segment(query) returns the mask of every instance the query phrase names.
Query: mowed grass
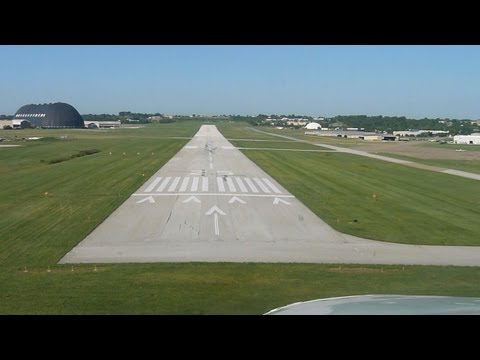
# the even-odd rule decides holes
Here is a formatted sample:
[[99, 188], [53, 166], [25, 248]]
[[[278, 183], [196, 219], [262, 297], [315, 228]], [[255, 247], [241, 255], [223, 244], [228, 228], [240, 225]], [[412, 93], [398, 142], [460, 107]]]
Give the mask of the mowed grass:
[[388, 153], [380, 153], [378, 154], [392, 157], [429, 165], [436, 166], [449, 169], [454, 169], [469, 172], [480, 174], [480, 160], [463, 160], [441, 159], [425, 159], [414, 157], [396, 154]]
[[[148, 126], [148, 128], [110, 131], [55, 130], [15, 131], [0, 135], [4, 137], [15, 133], [18, 137], [35, 136], [54, 137], [45, 141], [21, 142], [22, 147], [0, 149], [0, 214], [0, 263], [6, 265], [23, 263], [32, 265], [56, 262], [100, 223], [177, 152], [189, 140], [167, 138], [171, 135], [193, 136], [201, 124], [192, 122]], [[72, 159], [56, 164], [49, 164], [45, 161], [74, 154], [87, 149], [99, 149], [100, 153]], [[66, 140], [59, 140], [59, 136], [66, 136]]]
[[229, 140], [239, 139], [248, 140], [269, 140], [278, 141], [279, 138], [269, 134], [261, 133], [251, 129], [257, 129], [257, 126], [254, 128], [249, 124], [245, 122], [234, 122], [221, 121], [217, 122], [212, 122], [222, 134]]
[[291, 141], [257, 141], [235, 140], [231, 140], [232, 145], [243, 148], [252, 148], [259, 149], [257, 148], [273, 149], [285, 149], [308, 150], [320, 151], [323, 150], [329, 150], [329, 149], [319, 146], [309, 144], [301, 142]]
[[476, 220], [480, 215], [480, 194], [478, 181], [408, 167], [353, 155], [338, 153], [309, 153], [244, 150], [246, 155], [265, 170], [322, 219], [339, 231], [371, 239], [411, 244], [448, 245], [480, 245], [480, 222]]
[[[20, 143], [25, 147], [0, 149], [0, 212], [0, 314], [261, 314], [273, 308], [295, 302], [325, 297], [373, 293], [464, 296], [480, 297], [480, 268], [417, 266], [366, 266], [352, 265], [219, 263], [97, 264], [73, 265], [56, 265], [57, 261], [108, 215], [185, 144], [188, 139], [172, 139], [167, 136], [191, 137], [202, 123], [196, 122], [179, 122], [172, 124], [153, 125], [142, 129], [94, 131], [84, 130], [45, 130], [9, 132], [0, 132], [0, 137], [17, 136], [50, 136], [56, 139]], [[39, 161], [72, 155], [79, 151], [93, 148], [100, 149], [99, 153], [51, 165]], [[294, 167], [288, 157], [279, 163], [277, 159], [272, 162], [273, 166], [281, 168], [284, 161], [287, 167]], [[240, 127], [234, 130], [240, 138], [245, 136]], [[303, 179], [302, 165], [296, 179]], [[57, 139], [61, 135], [67, 135], [67, 141]], [[273, 139], [262, 135], [255, 138]]]
[[378, 266], [298, 264], [271, 264], [199, 263], [165, 264], [139, 264], [97, 265], [96, 273], [94, 265], [74, 266], [73, 271], [70, 266], [52, 266], [49, 273], [46, 267], [27, 268], [27, 273], [22, 268], [0, 273], [1, 288], [0, 295], [0, 313], [5, 314], [262, 314], [274, 308], [295, 302], [337, 296], [386, 293], [392, 294], [471, 296], [480, 298], [480, 268], [417, 266]]

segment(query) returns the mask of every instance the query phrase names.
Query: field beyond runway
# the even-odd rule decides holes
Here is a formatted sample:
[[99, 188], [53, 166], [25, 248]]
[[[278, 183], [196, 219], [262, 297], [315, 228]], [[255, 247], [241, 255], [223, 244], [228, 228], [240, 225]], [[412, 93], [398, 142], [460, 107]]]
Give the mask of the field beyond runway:
[[245, 262], [305, 262], [391, 264], [476, 265], [480, 263], [480, 247], [458, 247], [407, 245], [378, 242], [339, 233], [320, 219], [268, 175], [228, 142], [213, 125], [203, 125], [193, 139], [84, 240], [63, 258], [59, 263], [224, 261]]

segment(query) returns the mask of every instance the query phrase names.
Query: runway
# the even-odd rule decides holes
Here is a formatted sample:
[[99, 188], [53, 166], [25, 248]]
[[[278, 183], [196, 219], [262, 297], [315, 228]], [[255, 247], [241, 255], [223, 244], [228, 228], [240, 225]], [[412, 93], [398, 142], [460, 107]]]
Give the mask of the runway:
[[480, 264], [480, 247], [418, 246], [386, 243], [363, 239], [337, 232], [315, 215], [277, 182], [230, 144], [213, 125], [203, 125], [193, 139], [147, 181], [101, 224], [81, 242], [61, 259], [60, 263], [177, 262], [205, 261], [210, 262], [291, 262], [389, 264], [476, 265]]

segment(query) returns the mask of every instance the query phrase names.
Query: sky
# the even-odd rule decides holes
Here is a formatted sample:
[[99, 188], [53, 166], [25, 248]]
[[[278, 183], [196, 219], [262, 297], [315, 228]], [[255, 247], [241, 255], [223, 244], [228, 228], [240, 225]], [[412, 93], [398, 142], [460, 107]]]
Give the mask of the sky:
[[404, 116], [411, 118], [435, 118], [480, 119], [480, 46], [435, 46], [431, 45], [391, 46], [264, 45], [197, 46], [145, 45], [118, 46], [96, 45], [13, 46], [0, 45], [0, 114], [13, 115], [20, 106], [33, 103], [64, 102], [71, 104], [82, 114], [117, 114], [121, 111], [192, 115], [236, 114], [241, 115], [272, 114], [326, 116], [362, 114], [369, 115]]

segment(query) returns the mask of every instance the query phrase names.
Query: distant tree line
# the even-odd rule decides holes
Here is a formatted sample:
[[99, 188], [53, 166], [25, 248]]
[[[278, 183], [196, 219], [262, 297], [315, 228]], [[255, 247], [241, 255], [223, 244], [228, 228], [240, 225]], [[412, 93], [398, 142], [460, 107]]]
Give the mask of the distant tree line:
[[[387, 116], [379, 115], [375, 116], [359, 115], [340, 115], [330, 118], [326, 118], [320, 122], [323, 128], [333, 128], [338, 127], [345, 128], [349, 127], [356, 128], [363, 128], [367, 131], [391, 132], [395, 131], [412, 129], [431, 130], [440, 130], [449, 131], [450, 135], [465, 134], [469, 134], [480, 130], [477, 125], [472, 125], [470, 119], [445, 119], [435, 118], [411, 119], [404, 116]], [[154, 122], [172, 122], [177, 120], [190, 119], [194, 118], [212, 121], [223, 119], [246, 122], [253, 126], [263, 125], [267, 124], [266, 118], [277, 119], [288, 118], [292, 119], [299, 118], [314, 120], [312, 116], [289, 114], [290, 115], [260, 114], [258, 116], [228, 115], [206, 117], [198, 115], [187, 116], [183, 115], [178, 115], [171, 119], [166, 117], [159, 113], [150, 114], [148, 113], [135, 113], [128, 111], [121, 111], [118, 115], [108, 114], [98, 114], [100, 115], [89, 114], [83, 115], [84, 121], [115, 121], [119, 120], [123, 123], [148, 123], [153, 122], [148, 117], [160, 117]], [[275, 125], [287, 126], [280, 121], [277, 121]]]
[[467, 119], [442, 119], [438, 118], [434, 119], [427, 118], [419, 119], [410, 119], [403, 116], [399, 117], [391, 116], [384, 116], [380, 115], [376, 116], [356, 115], [340, 115], [326, 120], [325, 124], [343, 124], [344, 127], [352, 127], [363, 128], [367, 131], [385, 131], [390, 132], [394, 131], [411, 129], [440, 130], [449, 131], [452, 135], [461, 134], [469, 134], [475, 130], [475, 126], [471, 124], [471, 120]]

